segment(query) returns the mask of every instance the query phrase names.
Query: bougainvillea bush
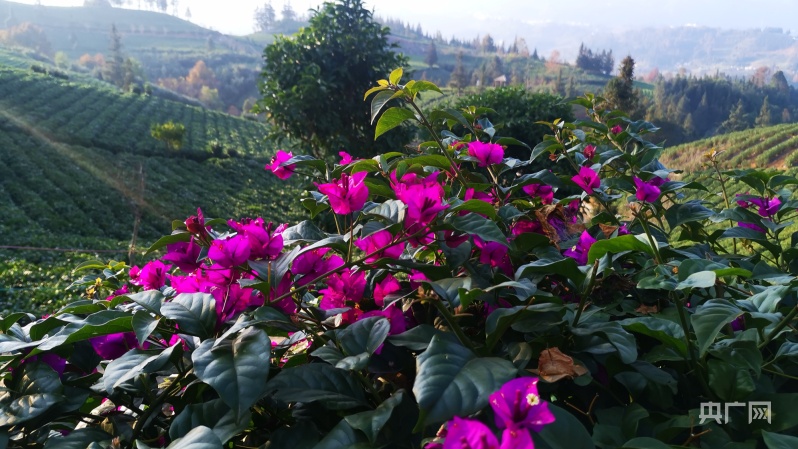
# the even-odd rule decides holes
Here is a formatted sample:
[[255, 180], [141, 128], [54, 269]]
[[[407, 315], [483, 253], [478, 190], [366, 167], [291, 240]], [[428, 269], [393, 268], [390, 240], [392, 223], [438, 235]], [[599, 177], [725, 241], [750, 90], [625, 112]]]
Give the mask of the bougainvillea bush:
[[[604, 100], [590, 95], [574, 100], [587, 120], [546, 123], [551, 132], [526, 161], [505, 156], [504, 145], [521, 145], [509, 136], [500, 136], [479, 107], [423, 113], [415, 101], [418, 94], [439, 89], [426, 81], [402, 81], [399, 69], [367, 93], [378, 135], [409, 121], [434, 138], [411, 152], [394, 152], [356, 160], [344, 152], [336, 163], [279, 151], [262, 176], [305, 176], [312, 187], [301, 200], [311, 218], [298, 224], [271, 223], [259, 218], [211, 219], [200, 213], [174, 223], [172, 232], [151, 247], [160, 257], [140, 267], [90, 261], [78, 267], [83, 298], [42, 319], [18, 312], [1, 318], [0, 447], [90, 448], [472, 448], [796, 448], [798, 349], [795, 333], [798, 233], [790, 231], [798, 205], [791, 190], [798, 180], [778, 173], [751, 170], [719, 171], [716, 152], [705, 156], [724, 192], [707, 192], [703, 185], [686, 183], [656, 159], [663, 149], [649, 141], [654, 125], [597, 108]], [[725, 185], [745, 182], [749, 193], [728, 198]], [[545, 157], [563, 172], [533, 169]], [[748, 403], [768, 403], [768, 413], [750, 413]]]

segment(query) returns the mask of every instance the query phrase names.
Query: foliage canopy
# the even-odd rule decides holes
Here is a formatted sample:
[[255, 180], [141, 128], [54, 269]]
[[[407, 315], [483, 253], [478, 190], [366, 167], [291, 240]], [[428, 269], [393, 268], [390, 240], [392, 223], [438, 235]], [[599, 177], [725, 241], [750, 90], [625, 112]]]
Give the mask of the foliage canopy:
[[364, 106], [362, 94], [380, 75], [407, 63], [407, 59], [393, 51], [396, 46], [388, 41], [389, 29], [373, 21], [371, 12], [365, 8], [361, 0], [342, 0], [336, 3], [326, 3], [311, 17], [309, 25], [293, 36], [280, 36], [264, 50], [264, 65], [260, 87], [262, 98], [254, 109], [265, 114], [277, 126], [273, 138], [288, 137], [300, 140], [306, 149], [318, 156], [333, 155], [340, 151], [346, 151], [356, 155], [374, 155], [378, 148], [397, 147], [409, 140], [407, 133], [397, 132], [374, 143], [374, 129], [369, 111]]

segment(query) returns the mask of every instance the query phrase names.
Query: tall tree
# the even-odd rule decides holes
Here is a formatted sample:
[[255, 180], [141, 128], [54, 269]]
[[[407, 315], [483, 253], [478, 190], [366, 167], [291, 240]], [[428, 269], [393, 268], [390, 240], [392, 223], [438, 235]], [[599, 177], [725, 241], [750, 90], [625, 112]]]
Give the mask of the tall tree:
[[256, 9], [254, 14], [255, 28], [257, 31], [264, 32], [272, 29], [276, 20], [276, 13], [270, 1]]
[[124, 68], [125, 58], [122, 48], [121, 38], [114, 23], [112, 24], [110, 36], [110, 45], [109, 47], [110, 57], [105, 59], [105, 65], [103, 73], [103, 76], [105, 80], [119, 87], [123, 87], [125, 78], [124, 74], [125, 70]]
[[631, 117], [636, 116], [639, 112], [639, 99], [634, 87], [634, 60], [631, 56], [627, 56], [622, 62], [620, 67], [618, 76], [610, 80], [605, 87], [604, 94], [607, 103], [607, 107], [621, 110], [627, 113]]
[[748, 128], [748, 122], [745, 117], [745, 110], [743, 101], [741, 98], [735, 107], [731, 111], [728, 118], [721, 125], [721, 127], [724, 131], [729, 132], [739, 131]]
[[449, 86], [453, 87], [457, 89], [459, 94], [468, 85], [469, 75], [464, 65], [463, 60], [463, 52], [461, 51], [457, 53], [455, 66], [450, 76]]
[[287, 0], [284, 4], [281, 13], [281, 20], [286, 23], [293, 22], [297, 21], [297, 14], [293, 9], [291, 5], [290, 1]]
[[431, 68], [437, 63], [438, 57], [436, 47], [434, 41], [430, 41], [430, 43], [425, 54], [424, 61]]
[[767, 127], [772, 125], [772, 114], [771, 107], [769, 101], [769, 97], [765, 95], [759, 114], [755, 119], [755, 123], [757, 127]]
[[275, 125], [272, 138], [289, 137], [303, 142], [306, 150], [321, 156], [332, 155], [344, 150], [364, 156], [374, 154], [378, 149], [395, 148], [407, 142], [409, 137], [403, 129], [393, 130], [375, 142], [369, 107], [363, 100], [363, 94], [379, 79], [385, 78], [393, 69], [407, 65], [407, 58], [394, 52], [395, 45], [388, 41], [390, 30], [375, 22], [370, 11], [364, 7], [362, 0], [340, 0], [335, 3], [326, 3], [313, 13], [308, 25], [292, 36], [279, 36], [264, 51], [264, 65], [260, 87], [262, 97], [257, 106], [257, 111], [266, 113]]

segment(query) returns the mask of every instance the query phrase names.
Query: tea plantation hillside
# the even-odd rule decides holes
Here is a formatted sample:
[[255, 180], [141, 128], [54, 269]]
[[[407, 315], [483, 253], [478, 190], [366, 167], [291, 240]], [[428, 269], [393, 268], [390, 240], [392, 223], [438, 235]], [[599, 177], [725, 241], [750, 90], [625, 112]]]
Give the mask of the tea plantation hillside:
[[719, 158], [721, 168], [727, 169], [748, 168], [760, 168], [789, 169], [795, 167], [798, 163], [798, 124], [790, 123], [769, 127], [751, 129], [712, 137], [672, 147], [667, 148], [662, 158], [662, 162], [668, 166], [691, 172], [701, 169], [702, 158], [705, 153], [713, 149], [724, 152]]
[[[171, 220], [187, 218], [200, 206], [208, 217], [262, 217], [272, 221], [295, 222], [304, 215], [296, 208], [297, 184], [280, 181], [262, 168], [273, 152], [262, 140], [267, 130], [262, 124], [144, 95], [123, 94], [110, 88], [54, 78], [26, 70], [0, 66], [0, 208], [0, 311], [8, 307], [35, 310], [40, 299], [48, 298], [58, 302], [60, 297], [53, 294], [54, 278], [67, 285], [76, 264], [75, 253], [2, 249], [9, 246], [46, 248], [115, 249], [120, 252], [97, 255], [103, 259], [125, 259], [138, 214], [141, 218], [138, 228], [138, 248], [143, 248], [171, 230]], [[170, 120], [185, 123], [187, 131], [186, 142], [182, 150], [171, 151], [150, 136], [150, 125]], [[216, 157], [208, 147], [215, 138], [223, 145], [222, 157]]]
[[157, 154], [163, 146], [150, 136], [150, 126], [172, 120], [184, 124], [187, 129], [182, 151], [200, 157], [207, 152], [209, 143], [216, 140], [229, 150], [249, 155], [263, 155], [262, 140], [267, 131], [262, 124], [233, 117], [225, 114], [145, 95], [135, 94], [123, 94], [112, 86], [95, 83], [74, 82], [22, 69], [0, 66], [0, 107], [7, 114], [35, 127], [57, 141], [76, 145], [97, 147], [116, 152], [130, 152], [146, 155]]

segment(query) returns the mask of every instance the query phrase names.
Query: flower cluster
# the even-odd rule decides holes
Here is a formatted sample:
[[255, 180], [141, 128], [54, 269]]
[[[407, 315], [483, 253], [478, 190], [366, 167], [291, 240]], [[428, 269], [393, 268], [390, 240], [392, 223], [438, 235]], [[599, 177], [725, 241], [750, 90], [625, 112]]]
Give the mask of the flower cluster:
[[486, 424], [476, 420], [457, 417], [450, 421], [439, 435], [443, 442], [437, 441], [427, 444], [426, 449], [534, 449], [530, 431], [538, 432], [546, 425], [554, 422], [554, 417], [548, 408], [548, 404], [539, 397], [536, 378], [525, 377], [515, 379], [508, 382], [490, 396], [489, 403], [495, 415], [495, 424], [498, 429], [503, 429], [500, 441]]

